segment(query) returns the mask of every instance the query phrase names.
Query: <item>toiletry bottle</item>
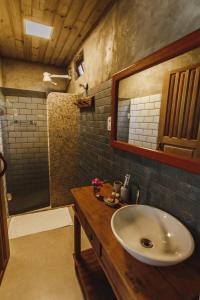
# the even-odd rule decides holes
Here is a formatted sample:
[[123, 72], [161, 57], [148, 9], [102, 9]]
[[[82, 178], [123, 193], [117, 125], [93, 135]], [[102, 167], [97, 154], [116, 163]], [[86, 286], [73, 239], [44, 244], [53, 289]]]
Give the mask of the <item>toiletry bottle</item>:
[[115, 202], [116, 194], [115, 192], [112, 192], [111, 197], [112, 201], [110, 202]]
[[116, 193], [115, 198], [117, 201], [120, 201], [120, 194], [118, 193]]
[[120, 192], [120, 196], [121, 202], [128, 202], [129, 198], [129, 191], [128, 187], [130, 179], [130, 174], [126, 174], [123, 186], [121, 188]]
[[128, 187], [122, 186], [121, 189], [120, 194], [120, 198], [121, 202], [128, 202], [129, 198], [129, 192]]

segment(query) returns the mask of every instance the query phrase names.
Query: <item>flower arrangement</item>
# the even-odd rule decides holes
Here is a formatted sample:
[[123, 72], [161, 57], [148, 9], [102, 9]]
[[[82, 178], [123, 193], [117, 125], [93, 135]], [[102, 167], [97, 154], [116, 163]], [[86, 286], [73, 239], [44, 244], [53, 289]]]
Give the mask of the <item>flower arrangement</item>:
[[103, 185], [103, 180], [102, 182], [99, 178], [95, 178], [93, 179], [92, 180], [93, 189], [94, 193], [95, 193], [99, 192], [101, 188]]
[[92, 185], [98, 187], [102, 187], [103, 185], [103, 181], [102, 181], [98, 178], [94, 178], [92, 181]]

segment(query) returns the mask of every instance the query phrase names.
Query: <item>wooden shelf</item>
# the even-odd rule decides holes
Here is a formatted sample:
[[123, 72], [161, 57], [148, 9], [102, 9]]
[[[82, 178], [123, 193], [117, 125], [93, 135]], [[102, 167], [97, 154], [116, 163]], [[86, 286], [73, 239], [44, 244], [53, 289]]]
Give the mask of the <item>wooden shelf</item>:
[[93, 249], [89, 249], [81, 252], [81, 256], [78, 260], [74, 254], [75, 268], [83, 293], [86, 300], [116, 300], [116, 298], [108, 281], [106, 277], [99, 264]]
[[86, 97], [82, 97], [77, 100], [74, 104], [79, 108], [90, 108], [94, 106], [94, 96], [90, 97], [92, 96], [88, 97], [88, 96]]

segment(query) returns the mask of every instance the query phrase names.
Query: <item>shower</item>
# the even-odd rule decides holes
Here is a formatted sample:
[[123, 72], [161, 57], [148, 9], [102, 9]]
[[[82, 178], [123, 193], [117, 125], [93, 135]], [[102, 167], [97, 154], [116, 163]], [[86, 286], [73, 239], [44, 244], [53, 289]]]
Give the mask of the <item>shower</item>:
[[43, 81], [46, 82], [50, 82], [55, 85], [57, 85], [57, 83], [52, 81], [52, 78], [60, 78], [67, 79], [71, 80], [71, 76], [67, 75], [69, 74], [64, 75], [60, 75], [48, 73], [49, 72], [44, 72], [43, 75]]

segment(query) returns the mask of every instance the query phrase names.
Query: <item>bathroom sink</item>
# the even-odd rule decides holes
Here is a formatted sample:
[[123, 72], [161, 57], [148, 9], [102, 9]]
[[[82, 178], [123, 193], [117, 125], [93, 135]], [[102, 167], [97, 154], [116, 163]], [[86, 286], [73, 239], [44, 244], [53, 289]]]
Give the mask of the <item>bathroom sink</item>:
[[157, 266], [167, 266], [176, 264], [188, 258], [193, 253], [194, 247], [194, 241], [192, 236], [185, 226], [175, 218], [169, 214], [159, 209], [145, 205], [130, 205], [121, 208], [114, 213], [111, 220], [111, 224], [112, 230], [115, 236], [125, 250], [137, 259], [147, 264]]

